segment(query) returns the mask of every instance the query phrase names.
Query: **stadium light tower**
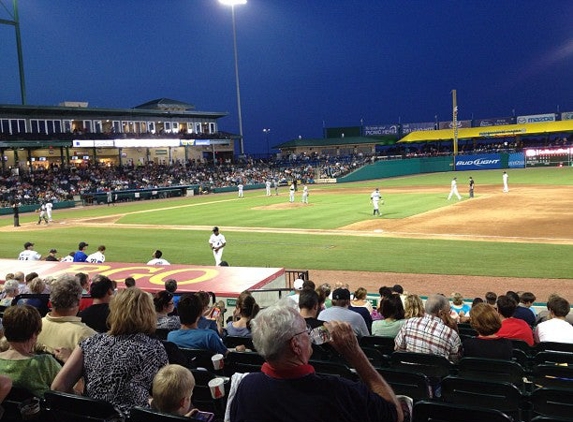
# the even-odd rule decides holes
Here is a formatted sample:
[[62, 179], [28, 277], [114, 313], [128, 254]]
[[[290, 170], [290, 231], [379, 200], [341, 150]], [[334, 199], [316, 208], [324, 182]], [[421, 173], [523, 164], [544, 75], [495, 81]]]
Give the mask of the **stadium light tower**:
[[18, 57], [19, 69], [20, 83], [21, 99], [22, 105], [26, 105], [26, 90], [25, 83], [24, 66], [22, 48], [18, 7], [18, 0], [13, 0], [13, 9], [11, 14], [10, 11], [0, 0], [0, 4], [5, 7], [4, 8], [9, 15], [10, 15], [11, 19], [0, 19], [0, 24], [13, 26], [15, 29], [17, 53]]
[[240, 146], [240, 154], [243, 155], [244, 153], [243, 127], [242, 120], [241, 100], [240, 93], [240, 87], [239, 78], [238, 63], [237, 40], [236, 35], [235, 12], [235, 5], [242, 5], [247, 3], [247, 0], [219, 0], [220, 3], [231, 7], [232, 15], [232, 24], [233, 32], [234, 52], [235, 75], [237, 98], [237, 103], [239, 124]]

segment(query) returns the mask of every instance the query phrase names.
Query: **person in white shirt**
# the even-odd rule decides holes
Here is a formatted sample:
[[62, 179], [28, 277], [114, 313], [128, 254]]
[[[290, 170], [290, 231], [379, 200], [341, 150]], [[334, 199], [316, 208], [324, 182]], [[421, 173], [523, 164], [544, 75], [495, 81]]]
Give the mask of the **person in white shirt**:
[[266, 188], [266, 196], [271, 196], [271, 182], [272, 181], [268, 180], [265, 182]]
[[99, 245], [97, 251], [87, 256], [86, 261], [86, 262], [91, 263], [104, 263], [105, 261], [105, 255], [106, 247], [103, 245]]
[[502, 176], [503, 186], [503, 192], [505, 193], [509, 192], [508, 183], [508, 175], [506, 171], [504, 171]]
[[73, 262], [74, 257], [75, 253], [76, 252], [72, 251], [66, 256], [61, 258], [60, 262]]
[[162, 251], [158, 250], [155, 250], [152, 255], [153, 260], [152, 258], [148, 263], [147, 261], [147, 265], [170, 265], [170, 263], [166, 260], [162, 258]]
[[41, 258], [41, 254], [33, 250], [34, 246], [34, 243], [30, 242], [26, 242], [24, 245], [24, 250], [19, 254], [18, 259], [23, 261], [30, 260], [40, 260]]
[[379, 191], [379, 188], [377, 188], [372, 192], [371, 197], [371, 202], [373, 206], [373, 216], [376, 215], [381, 216], [379, 209], [379, 204], [382, 199], [383, 202], [381, 195]]
[[52, 222], [52, 212], [53, 206], [52, 201], [51, 199], [47, 199], [45, 206], [48, 219], [49, 222]]
[[239, 198], [243, 198], [244, 196], [243, 189], [244, 191], [244, 185], [241, 183], [239, 183], [238, 188], [238, 196]]
[[294, 182], [292, 182], [289, 189], [289, 202], [292, 203], [295, 201], [295, 187]]
[[554, 296], [548, 301], [547, 306], [549, 313], [549, 319], [537, 325], [534, 331], [534, 339], [536, 343], [545, 342], [573, 343], [573, 326], [566, 320], [566, 316], [570, 313], [570, 304], [566, 299], [558, 296]]
[[454, 177], [451, 182], [451, 189], [447, 199], [449, 201], [454, 194], [460, 201], [462, 199], [461, 196], [458, 191], [457, 184], [457, 177]]
[[209, 243], [213, 253], [215, 260], [215, 265], [218, 266], [221, 262], [224, 248], [226, 245], [226, 240], [223, 234], [219, 234], [219, 227], [214, 227], [212, 231], [213, 233], [209, 239]]
[[302, 199], [302, 203], [308, 204], [308, 187], [305, 185], [303, 185]]

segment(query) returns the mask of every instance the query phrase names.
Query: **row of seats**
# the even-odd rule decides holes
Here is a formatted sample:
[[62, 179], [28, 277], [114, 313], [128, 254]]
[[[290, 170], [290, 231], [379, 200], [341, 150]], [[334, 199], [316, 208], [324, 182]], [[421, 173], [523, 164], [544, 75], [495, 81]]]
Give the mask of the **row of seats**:
[[[43, 399], [34, 398], [27, 390], [14, 387], [3, 403], [4, 413], [1, 420], [9, 422], [19, 422], [25, 420], [36, 420], [44, 422], [119, 422], [125, 419], [118, 413], [113, 405], [107, 402], [77, 395], [54, 391], [46, 392]], [[158, 422], [181, 421], [201, 421], [202, 419], [189, 418], [165, 414], [149, 409], [136, 407], [131, 412], [130, 422]], [[21, 408], [25, 405], [30, 405], [34, 400], [34, 409], [37, 413], [22, 415]]]

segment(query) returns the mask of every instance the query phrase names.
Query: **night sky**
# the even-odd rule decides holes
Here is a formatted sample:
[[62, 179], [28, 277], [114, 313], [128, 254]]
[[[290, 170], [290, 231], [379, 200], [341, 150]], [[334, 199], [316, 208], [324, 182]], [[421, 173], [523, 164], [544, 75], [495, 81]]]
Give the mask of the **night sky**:
[[[245, 147], [246, 153], [267, 152], [265, 128], [270, 128], [269, 139], [271, 146], [301, 136], [305, 138], [321, 138], [324, 127], [372, 125], [452, 119], [452, 89], [457, 89], [459, 119], [502, 117], [573, 110], [573, 0], [530, 1], [494, 0], [459, 1], [329, 0], [248, 0], [248, 4], [235, 7]], [[231, 9], [214, 0], [19, 0], [19, 7], [28, 105], [56, 105], [63, 101], [87, 101], [91, 107], [129, 108], [163, 96], [195, 105], [196, 110], [229, 112], [229, 116], [219, 120], [220, 130], [238, 133]], [[0, 25], [0, 104], [21, 104], [14, 28]], [[9, 19], [13, 0], [0, 0], [0, 19]]]

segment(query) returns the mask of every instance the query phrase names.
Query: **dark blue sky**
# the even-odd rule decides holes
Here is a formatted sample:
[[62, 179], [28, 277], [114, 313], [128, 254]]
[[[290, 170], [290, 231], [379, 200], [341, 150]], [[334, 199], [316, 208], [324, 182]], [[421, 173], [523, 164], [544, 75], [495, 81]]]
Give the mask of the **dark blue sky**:
[[[243, 118], [246, 152], [266, 152], [266, 139], [262, 128], [270, 128], [270, 144], [276, 144], [297, 137], [321, 137], [323, 121], [327, 127], [368, 125], [415, 122], [451, 119], [451, 89], [457, 89], [460, 119], [495, 117], [542, 113], [573, 110], [573, 2], [569, 0], [524, 1], [498, 0], [455, 1], [437, 0], [249, 0], [246, 5], [236, 7], [236, 18]], [[238, 133], [231, 11], [216, 0], [111, 0], [89, 1], [67, 0], [20, 0], [19, 4], [28, 104], [55, 105], [62, 101], [87, 101], [94, 107], [129, 108], [162, 96], [194, 104], [197, 110], [228, 111], [231, 115], [220, 120], [220, 129]], [[20, 103], [14, 29], [3, 24], [0, 28], [0, 103]], [[9, 16], [0, 3], [0, 19]], [[0, 0], [10, 11], [13, 0]]]

